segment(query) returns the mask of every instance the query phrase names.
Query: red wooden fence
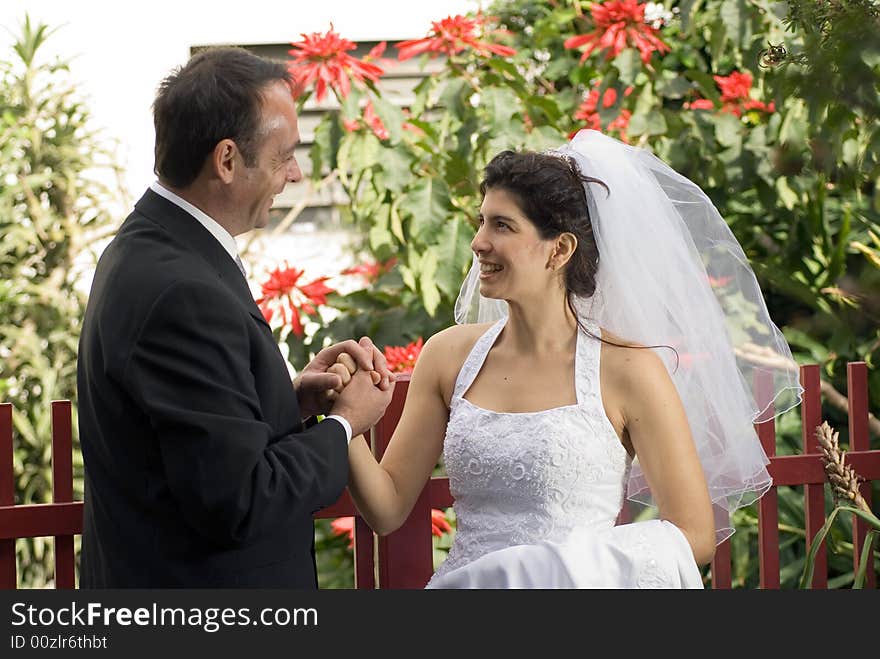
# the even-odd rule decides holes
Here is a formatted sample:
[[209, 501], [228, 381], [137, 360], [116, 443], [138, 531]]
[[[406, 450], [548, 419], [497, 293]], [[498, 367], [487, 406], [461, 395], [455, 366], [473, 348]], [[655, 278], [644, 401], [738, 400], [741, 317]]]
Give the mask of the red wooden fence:
[[[14, 505], [12, 406], [0, 403], [0, 589], [16, 588], [15, 538], [55, 536], [56, 588], [74, 588], [73, 536], [82, 532], [82, 502], [73, 502], [72, 471], [71, 402], [65, 401], [52, 402], [53, 504]], [[355, 582], [358, 589], [422, 588], [433, 573], [433, 561], [430, 508], [446, 508], [453, 505], [447, 478], [432, 478], [421, 494], [408, 520], [396, 533], [377, 538], [357, 513], [347, 492], [334, 504], [316, 514], [316, 519], [355, 515]], [[804, 485], [807, 538], [812, 538], [825, 521], [823, 465], [814, 432], [822, 420], [819, 366], [801, 366], [801, 380], [805, 390], [802, 408], [803, 430], [803, 454], [776, 457], [775, 425], [772, 421], [755, 426], [770, 460], [769, 471], [775, 484], [758, 503], [760, 588], [780, 588], [780, 575], [777, 486]], [[868, 481], [880, 479], [880, 451], [869, 448], [867, 370], [864, 362], [848, 364], [849, 436], [848, 463]], [[400, 417], [409, 379], [402, 376], [386, 414], [373, 430], [372, 444], [377, 456], [382, 457]], [[718, 546], [712, 566], [712, 587], [731, 588], [731, 561], [729, 541]], [[818, 554], [812, 587], [827, 587], [827, 555], [824, 545]], [[853, 526], [854, 564], [857, 568], [868, 527], [858, 518]], [[873, 564], [870, 560], [866, 587], [877, 588]], [[871, 506], [870, 481], [861, 486], [862, 495]]]

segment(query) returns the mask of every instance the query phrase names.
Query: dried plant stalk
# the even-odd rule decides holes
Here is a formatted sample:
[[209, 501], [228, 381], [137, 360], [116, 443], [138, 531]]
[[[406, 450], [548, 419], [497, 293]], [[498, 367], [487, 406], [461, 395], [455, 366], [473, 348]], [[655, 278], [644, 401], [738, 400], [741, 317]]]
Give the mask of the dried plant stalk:
[[858, 488], [859, 484], [865, 481], [854, 470], [851, 466], [845, 464], [845, 452], [840, 447], [838, 441], [839, 433], [831, 429], [826, 421], [816, 428], [816, 436], [822, 451], [822, 458], [826, 476], [832, 488], [832, 492], [836, 505], [842, 499], [854, 505], [867, 513], [872, 514], [871, 509], [861, 495]]

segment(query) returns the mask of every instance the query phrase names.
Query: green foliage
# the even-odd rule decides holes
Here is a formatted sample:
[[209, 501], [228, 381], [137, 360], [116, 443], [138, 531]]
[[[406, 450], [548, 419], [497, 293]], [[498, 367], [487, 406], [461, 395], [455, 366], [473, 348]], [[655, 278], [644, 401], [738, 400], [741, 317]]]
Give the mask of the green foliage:
[[[504, 42], [518, 51], [511, 58], [487, 57], [466, 49], [446, 59], [443, 69], [419, 84], [405, 117], [375, 90], [356, 91], [322, 121], [312, 156], [316, 179], [336, 170], [350, 199], [350, 218], [363, 237], [359, 251], [379, 261], [398, 256], [397, 274], [333, 303], [342, 311], [319, 335], [321, 342], [344, 338], [371, 324], [373, 332], [398, 345], [452, 323], [452, 309], [460, 281], [471, 259], [468, 246], [480, 200], [478, 185], [484, 164], [501, 149], [540, 149], [556, 146], [585, 122], [574, 117], [592, 91], [597, 101], [593, 118], [604, 131], [650, 149], [704, 189], [727, 220], [756, 270], [773, 319], [781, 326], [799, 362], [822, 364], [823, 378], [839, 391], [846, 391], [846, 362], [867, 361], [871, 409], [880, 406], [880, 372], [876, 369], [880, 342], [880, 121], [880, 26], [877, 1], [667, 0], [662, 4], [675, 14], [657, 33], [671, 49], [643, 61], [631, 46], [610, 57], [600, 49], [581, 62], [581, 52], [564, 48], [565, 39], [597, 29], [586, 1], [507, 0], [493, 3], [484, 12], [509, 33]], [[807, 552], [803, 532], [803, 503], [797, 491], [782, 488], [783, 587], [795, 587]], [[734, 544], [734, 576], [743, 587], [757, 585], [756, 514], [748, 510], [738, 513], [740, 529]], [[798, 410], [779, 420], [781, 455], [798, 450], [800, 433]], [[345, 127], [369, 100], [389, 133], [378, 137], [365, 121], [349, 132]], [[851, 565], [831, 557], [832, 585], [852, 583]], [[752, 81], [735, 99], [725, 88], [734, 73]], [[830, 424], [846, 428], [846, 412], [829, 406], [825, 414]]]
[[[85, 297], [76, 287], [77, 280], [90, 264], [77, 260], [109, 218], [104, 211], [111, 193], [85, 174], [102, 164], [103, 152], [89, 128], [89, 112], [77, 96], [64, 62], [42, 63], [39, 58], [40, 49], [51, 33], [45, 25], [33, 25], [26, 18], [13, 54], [0, 63], [0, 319], [0, 400], [14, 404], [16, 504], [51, 502], [51, 400], [75, 398], [77, 344]], [[54, 569], [51, 538], [18, 541], [19, 581], [22, 586], [39, 587], [51, 581]], [[74, 464], [74, 497], [82, 500], [82, 462], [75, 437]]]

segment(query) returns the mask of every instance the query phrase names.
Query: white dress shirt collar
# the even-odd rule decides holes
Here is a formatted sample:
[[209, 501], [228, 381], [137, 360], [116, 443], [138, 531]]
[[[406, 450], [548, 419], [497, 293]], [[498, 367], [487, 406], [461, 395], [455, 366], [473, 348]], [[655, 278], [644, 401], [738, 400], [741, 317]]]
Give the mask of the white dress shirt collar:
[[237, 245], [234, 238], [227, 230], [205, 213], [173, 192], [161, 185], [157, 180], [150, 184], [151, 190], [184, 210], [202, 224], [221, 245], [234, 261], [238, 256]]

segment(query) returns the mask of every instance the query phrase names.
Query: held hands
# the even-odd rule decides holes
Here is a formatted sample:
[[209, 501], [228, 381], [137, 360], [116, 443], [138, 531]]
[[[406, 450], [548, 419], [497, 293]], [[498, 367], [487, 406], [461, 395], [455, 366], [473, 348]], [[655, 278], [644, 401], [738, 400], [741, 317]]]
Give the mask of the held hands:
[[313, 415], [333, 413], [344, 417], [351, 424], [354, 435], [360, 434], [374, 425], [382, 415], [390, 402], [394, 384], [394, 376], [388, 369], [384, 355], [376, 348], [368, 337], [364, 337], [358, 342], [348, 340], [323, 349], [300, 373], [294, 381], [294, 385], [303, 418]]
[[375, 372], [378, 376], [378, 389], [384, 392], [393, 389], [394, 376], [388, 369], [384, 355], [376, 348], [368, 337], [363, 337], [360, 342], [349, 340], [324, 348], [316, 356], [299, 374], [294, 380], [293, 385], [296, 392], [302, 417], [306, 418], [316, 414], [327, 414], [333, 408], [337, 398], [337, 394], [344, 386], [339, 372], [327, 371], [331, 366], [337, 363], [337, 358], [344, 354], [355, 363], [356, 367], [368, 372]]
[[[379, 355], [380, 359], [374, 359], [374, 369], [363, 369], [350, 354], [344, 352], [337, 355], [337, 361], [328, 368], [328, 372], [337, 375], [341, 384], [333, 390], [332, 394], [336, 399], [331, 413], [342, 415], [352, 425], [353, 435], [361, 434], [374, 425], [384, 412], [390, 402], [394, 384], [394, 376], [388, 369], [383, 355]], [[370, 340], [365, 336], [360, 343], [361, 348], [376, 350]]]

